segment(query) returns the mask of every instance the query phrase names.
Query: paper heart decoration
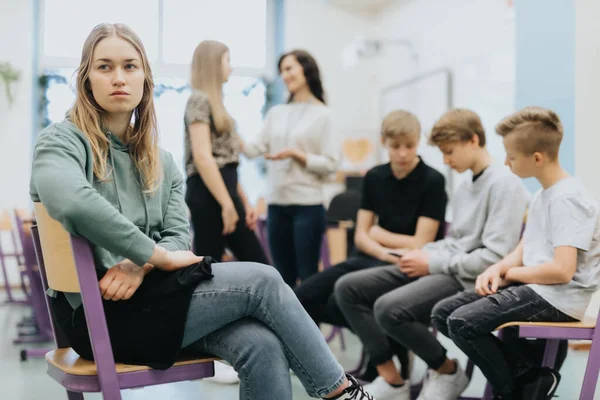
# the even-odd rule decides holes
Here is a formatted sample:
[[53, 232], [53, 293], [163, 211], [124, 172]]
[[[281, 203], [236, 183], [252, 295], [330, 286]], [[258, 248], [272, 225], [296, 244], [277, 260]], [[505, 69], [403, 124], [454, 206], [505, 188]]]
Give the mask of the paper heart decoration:
[[365, 138], [359, 139], [345, 139], [343, 142], [343, 152], [344, 158], [354, 164], [359, 164], [365, 161], [369, 155], [373, 150], [373, 146], [370, 140]]

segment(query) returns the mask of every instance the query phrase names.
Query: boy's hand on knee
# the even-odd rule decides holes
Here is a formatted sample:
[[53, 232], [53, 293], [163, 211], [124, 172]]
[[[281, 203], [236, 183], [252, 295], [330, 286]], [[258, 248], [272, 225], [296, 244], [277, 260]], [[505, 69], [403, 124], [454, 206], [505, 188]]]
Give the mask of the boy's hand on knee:
[[429, 255], [421, 250], [413, 250], [408, 252], [398, 261], [398, 265], [401, 271], [410, 277], [419, 277], [429, 275]]
[[495, 265], [493, 265], [477, 277], [475, 288], [477, 293], [482, 296], [486, 296], [491, 295], [496, 293], [500, 287], [508, 286], [510, 283], [506, 280], [501, 277], [501, 268]]

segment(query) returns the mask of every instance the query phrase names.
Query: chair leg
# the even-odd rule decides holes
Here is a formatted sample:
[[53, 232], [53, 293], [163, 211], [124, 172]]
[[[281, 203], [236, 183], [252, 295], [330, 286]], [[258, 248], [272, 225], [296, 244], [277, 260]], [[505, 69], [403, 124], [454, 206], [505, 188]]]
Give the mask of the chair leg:
[[339, 328], [338, 334], [340, 341], [341, 346], [341, 350], [344, 351], [346, 350], [346, 347], [344, 335], [342, 328]]
[[493, 398], [493, 394], [491, 384], [490, 386], [489, 382], [486, 382], [486, 385], [484, 390], [484, 394], [482, 400], [492, 400]]
[[75, 392], [69, 391], [67, 389], [67, 392], [68, 400], [84, 400], [84, 398], [83, 394], [79, 392]]
[[556, 361], [556, 358], [560, 341], [559, 339], [546, 339], [545, 351], [544, 354], [542, 364], [543, 367], [548, 367], [554, 369]]
[[600, 370], [600, 344], [596, 341], [592, 341], [591, 348], [589, 354], [580, 396], [580, 400], [593, 399], [595, 393], [598, 377]]
[[469, 382], [472, 378], [474, 371], [474, 364], [469, 358], [465, 369], [465, 372], [469, 380]]

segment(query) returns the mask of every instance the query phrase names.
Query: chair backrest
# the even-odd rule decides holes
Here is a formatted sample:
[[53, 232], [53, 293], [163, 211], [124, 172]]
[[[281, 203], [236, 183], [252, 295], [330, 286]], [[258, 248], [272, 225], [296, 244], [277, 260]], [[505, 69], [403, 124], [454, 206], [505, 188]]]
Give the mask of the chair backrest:
[[361, 198], [361, 193], [353, 190], [349, 190], [335, 195], [329, 205], [327, 212], [327, 220], [330, 222], [336, 222], [346, 220], [356, 222], [357, 213], [360, 208]]
[[13, 231], [13, 226], [11, 218], [9, 213], [8, 210], [3, 210], [0, 214], [0, 231], [11, 232]]
[[17, 223], [17, 229], [22, 241], [25, 235], [30, 235], [31, 233], [30, 231], [33, 224], [33, 220], [34, 216], [32, 212], [26, 209], [19, 208], [14, 210], [15, 220]]
[[49, 288], [62, 292], [79, 293], [80, 289], [70, 235], [62, 226], [59, 222], [51, 218], [42, 203], [37, 202], [34, 205], [41, 246]]
[[[33, 215], [30, 211], [22, 209], [15, 209], [15, 215], [16, 229], [19, 239], [25, 266], [32, 272], [37, 264], [37, 262], [31, 233], [31, 229], [33, 224]], [[16, 252], [16, 243], [12, 243], [15, 247], [15, 254]]]

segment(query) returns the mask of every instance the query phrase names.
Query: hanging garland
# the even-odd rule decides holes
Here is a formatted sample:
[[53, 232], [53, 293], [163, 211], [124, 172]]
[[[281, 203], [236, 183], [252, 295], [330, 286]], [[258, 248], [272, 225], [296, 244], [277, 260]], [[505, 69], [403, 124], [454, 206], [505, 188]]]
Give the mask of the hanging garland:
[[52, 74], [44, 74], [39, 76], [38, 81], [38, 85], [40, 92], [40, 99], [38, 113], [39, 114], [40, 128], [43, 129], [51, 124], [52, 122], [49, 117], [48, 112], [48, 108], [50, 101], [47, 96], [48, 90], [50, 83], [54, 81], [59, 84], [68, 84], [67, 78], [62, 75], [58, 74], [50, 73]]

